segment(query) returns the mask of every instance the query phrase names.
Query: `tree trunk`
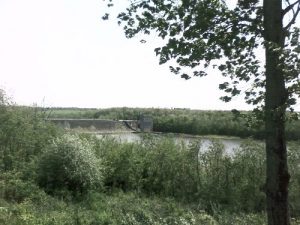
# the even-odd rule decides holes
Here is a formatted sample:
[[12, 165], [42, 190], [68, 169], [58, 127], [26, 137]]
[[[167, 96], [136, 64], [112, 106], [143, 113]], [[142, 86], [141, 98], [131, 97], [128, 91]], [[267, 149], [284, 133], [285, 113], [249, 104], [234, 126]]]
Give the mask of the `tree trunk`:
[[266, 153], [266, 191], [267, 205], [268, 225], [290, 225], [288, 201], [288, 191], [289, 177], [287, 161], [287, 152], [285, 136], [285, 118], [287, 94], [285, 86], [285, 82], [284, 75], [280, 66], [280, 52], [272, 50], [275, 48], [268, 45], [271, 43], [278, 47], [284, 47], [285, 37], [282, 22], [282, 0], [264, 0], [264, 32], [266, 44], [265, 55], [266, 53], [266, 86], [265, 109]]

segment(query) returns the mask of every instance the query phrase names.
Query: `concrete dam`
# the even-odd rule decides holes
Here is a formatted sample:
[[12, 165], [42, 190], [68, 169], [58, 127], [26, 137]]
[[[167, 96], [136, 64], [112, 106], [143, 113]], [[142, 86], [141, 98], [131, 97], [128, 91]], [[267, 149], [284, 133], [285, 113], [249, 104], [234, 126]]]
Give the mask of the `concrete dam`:
[[117, 132], [151, 132], [153, 129], [153, 121], [151, 117], [143, 117], [138, 120], [115, 120], [93, 119], [69, 119], [53, 118], [48, 120], [55, 124], [64, 128], [65, 129], [70, 129], [87, 131], [92, 132], [112, 133]]

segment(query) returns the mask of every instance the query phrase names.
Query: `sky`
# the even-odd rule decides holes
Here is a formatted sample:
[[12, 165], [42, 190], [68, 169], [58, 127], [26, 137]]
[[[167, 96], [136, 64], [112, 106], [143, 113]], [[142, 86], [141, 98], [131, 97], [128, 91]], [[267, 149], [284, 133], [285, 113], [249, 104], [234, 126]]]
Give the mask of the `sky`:
[[94, 108], [127, 107], [189, 108], [193, 109], [212, 110], [251, 109], [249, 105], [245, 104], [242, 97], [237, 97], [230, 103], [225, 103], [218, 99], [224, 94], [218, 89], [218, 85], [222, 82], [222, 78], [218, 71], [208, 71], [209, 76], [202, 78], [193, 78], [187, 81], [171, 73], [167, 65], [160, 65], [153, 49], [161, 44], [155, 36], [150, 36], [145, 44], [140, 43], [138, 38], [126, 39], [121, 28], [117, 24], [115, 20], [103, 21], [101, 18], [106, 10], [105, 5], [102, 0], [0, 0], [0, 88], [5, 90], [14, 100], [18, 105], [37, 105], [47, 107], [83, 107]]

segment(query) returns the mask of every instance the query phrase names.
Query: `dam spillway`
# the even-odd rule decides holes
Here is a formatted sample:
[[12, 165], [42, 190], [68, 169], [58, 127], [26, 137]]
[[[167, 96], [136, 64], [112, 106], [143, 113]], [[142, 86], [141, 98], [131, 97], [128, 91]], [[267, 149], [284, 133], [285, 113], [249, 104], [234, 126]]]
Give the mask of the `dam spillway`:
[[122, 132], [131, 132], [135, 131], [140, 132], [151, 132], [153, 128], [153, 120], [148, 118], [146, 119], [143, 118], [139, 120], [116, 120], [94, 119], [76, 119], [56, 118], [52, 118], [47, 120], [65, 129], [82, 130], [92, 132], [101, 132], [105, 133]]

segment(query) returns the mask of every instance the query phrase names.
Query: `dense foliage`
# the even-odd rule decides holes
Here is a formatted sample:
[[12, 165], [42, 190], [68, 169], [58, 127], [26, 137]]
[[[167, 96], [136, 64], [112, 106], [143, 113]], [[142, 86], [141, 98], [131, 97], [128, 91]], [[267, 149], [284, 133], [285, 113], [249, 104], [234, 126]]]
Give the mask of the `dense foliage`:
[[[98, 144], [96, 151], [107, 163], [108, 170], [105, 182], [106, 188], [111, 189], [120, 188], [124, 191], [136, 191], [151, 196], [171, 197], [176, 199], [181, 202], [187, 202], [196, 204], [207, 212], [213, 212], [216, 207], [221, 210], [228, 210], [232, 212], [263, 212], [265, 208], [264, 203], [265, 199], [263, 193], [264, 189], [265, 169], [264, 171], [265, 157], [264, 146], [260, 143], [248, 140], [243, 143], [240, 148], [235, 149], [233, 153], [225, 152], [224, 146], [216, 140], [214, 140], [207, 151], [201, 151], [201, 145], [197, 141], [188, 145], [184, 143], [177, 143], [174, 139], [169, 138], [150, 137], [146, 136], [138, 143], [121, 143], [115, 140], [108, 138], [97, 140]], [[297, 149], [298, 143], [291, 143], [289, 149], [289, 156], [291, 160], [290, 167], [293, 179], [291, 183], [291, 199], [290, 203], [293, 209], [292, 213], [298, 215], [300, 196], [297, 190], [300, 186], [300, 174], [297, 168], [300, 161], [300, 155]]]
[[95, 156], [92, 146], [86, 139], [81, 138], [77, 135], [64, 135], [58, 138], [43, 152], [38, 161], [38, 182], [40, 186], [44, 187], [46, 191], [51, 192], [65, 188], [74, 192], [84, 192], [90, 189], [99, 188], [101, 187], [102, 179], [102, 167], [101, 160]]
[[[247, 224], [256, 225], [265, 225], [266, 221], [263, 214], [246, 214], [242, 213], [236, 214], [215, 211], [215, 217], [208, 215], [205, 211], [197, 209], [197, 207], [190, 207], [179, 203], [171, 199], [157, 198], [156, 197], [146, 198], [133, 193], [123, 193], [105, 194], [94, 192], [89, 192], [84, 200], [71, 203], [46, 195], [40, 190], [38, 198], [32, 199], [29, 198], [25, 201], [19, 204], [15, 204], [6, 202], [1, 202], [2, 206], [0, 209], [0, 223], [4, 225], [62, 225], [60, 224], [69, 225], [166, 225], [226, 225], [243, 225]], [[297, 225], [296, 219], [292, 225]]]

